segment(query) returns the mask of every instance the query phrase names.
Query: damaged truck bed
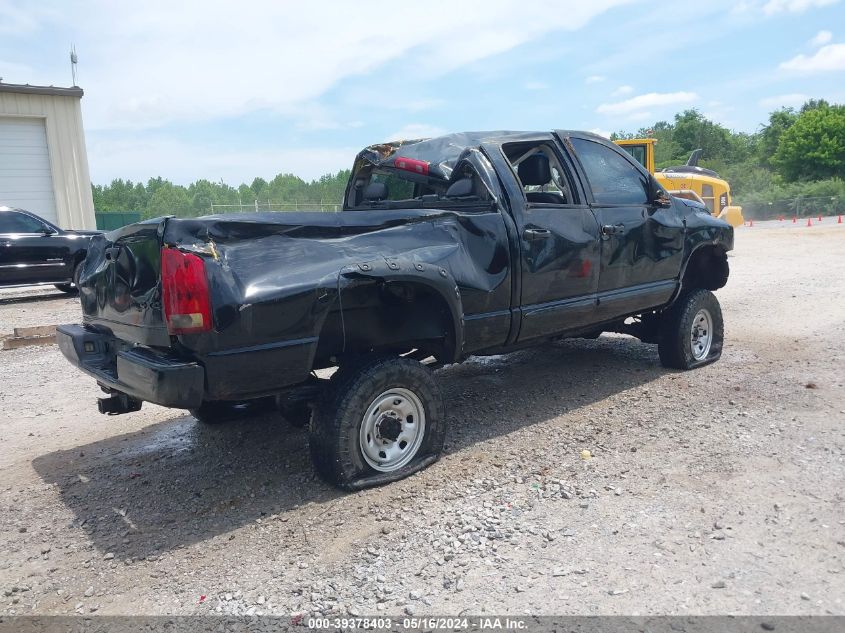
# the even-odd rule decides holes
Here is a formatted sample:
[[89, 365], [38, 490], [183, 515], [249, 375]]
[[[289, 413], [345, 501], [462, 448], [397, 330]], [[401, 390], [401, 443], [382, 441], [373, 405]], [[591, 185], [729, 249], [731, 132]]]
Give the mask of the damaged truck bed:
[[[436, 460], [442, 448], [446, 421], [444, 404], [430, 370], [433, 365], [458, 362], [472, 354], [497, 353], [567, 336], [595, 336], [602, 331], [622, 331], [658, 345], [663, 364], [685, 370], [719, 358], [724, 327], [714, 290], [726, 284], [733, 229], [695, 202], [669, 197], [652, 176], [615, 145], [588, 133], [558, 131], [550, 133], [506, 132], [470, 133], [368, 147], [356, 157], [341, 213], [278, 213], [223, 215], [189, 219], [157, 218], [93, 238], [79, 278], [82, 324], [60, 326], [57, 337], [64, 356], [93, 377], [110, 396], [100, 400], [100, 411], [117, 414], [139, 409], [143, 401], [190, 410], [200, 421], [212, 423], [273, 401], [293, 423], [309, 423], [311, 452], [317, 472], [336, 485], [354, 489], [401, 478]], [[316, 380], [315, 369], [338, 366], [330, 381]]]

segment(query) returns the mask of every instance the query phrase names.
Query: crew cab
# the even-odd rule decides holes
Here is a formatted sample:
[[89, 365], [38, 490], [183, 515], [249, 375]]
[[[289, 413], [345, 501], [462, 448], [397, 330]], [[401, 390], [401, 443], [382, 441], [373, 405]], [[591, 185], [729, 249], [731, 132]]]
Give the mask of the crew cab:
[[[714, 291], [728, 280], [727, 252], [733, 247], [733, 229], [697, 202], [670, 197], [646, 169], [613, 143], [592, 134], [560, 130], [552, 132], [477, 132], [368, 146], [355, 159], [341, 212], [241, 214], [147, 220], [94, 238], [79, 278], [83, 323], [58, 327], [61, 353], [96, 380], [109, 397], [99, 400], [100, 411], [113, 414], [137, 410], [143, 401], [190, 410], [201, 422], [215, 422], [273, 400], [290, 421], [309, 424], [312, 460], [320, 476], [341, 488], [356, 489], [400, 479], [436, 461], [442, 450], [447, 421], [444, 403], [431, 369], [476, 355], [495, 354], [569, 337], [593, 337], [604, 331], [626, 332], [658, 346], [660, 359], [667, 368], [692, 369], [720, 358], [724, 323]], [[316, 370], [338, 367], [330, 379], [317, 379]]]
[[65, 230], [30, 212], [20, 209], [0, 206], [0, 287], [7, 287], [50, 284], [65, 292], [75, 292], [82, 261], [85, 257], [90, 239], [97, 231]]

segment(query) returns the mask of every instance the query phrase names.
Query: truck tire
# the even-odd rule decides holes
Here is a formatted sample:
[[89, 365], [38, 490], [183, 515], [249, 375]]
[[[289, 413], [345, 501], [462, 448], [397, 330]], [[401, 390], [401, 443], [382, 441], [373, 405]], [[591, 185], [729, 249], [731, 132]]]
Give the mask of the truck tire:
[[720, 358], [724, 339], [724, 324], [719, 302], [713, 293], [707, 290], [698, 289], [681, 295], [671, 307], [662, 316], [658, 344], [659, 355], [662, 365], [666, 367], [687, 370], [713, 362]]
[[329, 483], [346, 490], [357, 490], [396, 481], [416, 472], [436, 461], [442, 452], [445, 430], [445, 408], [441, 392], [429, 369], [412, 359], [389, 357], [372, 357], [338, 370], [330, 381], [325, 394], [319, 400], [311, 420], [309, 444], [313, 463], [318, 474]]
[[212, 425], [239, 419], [256, 416], [273, 410], [276, 402], [271, 397], [245, 401], [205, 401], [197, 408], [189, 410], [190, 414], [201, 423]]

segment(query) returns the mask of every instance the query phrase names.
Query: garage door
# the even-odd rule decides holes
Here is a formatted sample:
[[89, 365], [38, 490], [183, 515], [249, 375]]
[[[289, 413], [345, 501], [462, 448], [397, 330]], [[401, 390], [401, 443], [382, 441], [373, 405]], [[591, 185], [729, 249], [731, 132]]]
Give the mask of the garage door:
[[6, 206], [22, 208], [33, 212], [56, 224], [56, 211], [44, 120], [35, 118], [0, 117], [0, 206]]

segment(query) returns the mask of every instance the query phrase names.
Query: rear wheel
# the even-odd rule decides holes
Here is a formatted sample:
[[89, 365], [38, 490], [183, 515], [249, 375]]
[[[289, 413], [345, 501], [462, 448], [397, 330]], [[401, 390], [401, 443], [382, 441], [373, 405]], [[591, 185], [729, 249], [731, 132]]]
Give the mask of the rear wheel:
[[713, 362], [721, 356], [724, 334], [723, 318], [718, 300], [712, 292], [699, 289], [682, 295], [670, 309], [662, 316], [658, 346], [661, 363], [667, 367], [681, 369], [690, 369]]
[[445, 408], [440, 390], [429, 369], [416, 361], [405, 358], [390, 358], [380, 357], [340, 369], [331, 379], [326, 397], [320, 399], [312, 418], [310, 430], [310, 449], [315, 468], [323, 480], [345, 489], [359, 489], [399, 480], [436, 461], [443, 448], [445, 425]]
[[63, 292], [70, 293], [74, 293], [78, 292], [79, 281], [82, 265], [81, 261], [75, 264], [72, 274], [72, 283], [64, 284], [55, 284], [56, 288]]

